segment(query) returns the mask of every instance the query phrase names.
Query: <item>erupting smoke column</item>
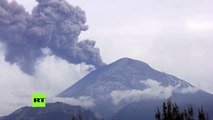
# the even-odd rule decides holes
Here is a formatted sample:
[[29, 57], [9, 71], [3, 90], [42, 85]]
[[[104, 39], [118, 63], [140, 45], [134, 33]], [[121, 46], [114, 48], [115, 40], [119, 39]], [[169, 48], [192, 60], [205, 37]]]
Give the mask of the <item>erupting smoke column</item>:
[[66, 60], [71, 63], [78, 64], [84, 62], [87, 64], [93, 65], [96, 67], [102, 66], [103, 64], [100, 54], [99, 49], [95, 47], [95, 41], [89, 40], [83, 40], [78, 43], [78, 37], [82, 31], [86, 31], [89, 26], [85, 25], [86, 21], [85, 13], [78, 7], [74, 7], [70, 5], [64, 0], [37, 0], [38, 4], [33, 10], [31, 15], [25, 11], [25, 9], [14, 1], [10, 3], [6, 0], [1, 0], [0, 5], [0, 41], [6, 45], [6, 49], [5, 60], [10, 63], [19, 65], [20, 69], [29, 74], [33, 74], [36, 60], [37, 60], [45, 55], [42, 52], [42, 48], [49, 48], [53, 54], [61, 58]]

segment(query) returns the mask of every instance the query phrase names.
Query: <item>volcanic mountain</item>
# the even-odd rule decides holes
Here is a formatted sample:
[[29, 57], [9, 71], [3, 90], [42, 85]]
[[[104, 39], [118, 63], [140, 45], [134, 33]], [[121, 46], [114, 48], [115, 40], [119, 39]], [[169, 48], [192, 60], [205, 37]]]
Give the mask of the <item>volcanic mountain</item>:
[[[190, 105], [199, 106], [203, 105], [209, 112], [213, 111], [213, 95], [199, 89], [187, 82], [167, 73], [158, 71], [152, 68], [147, 64], [141, 61], [135, 60], [128, 58], [124, 58], [108, 65], [103, 66], [91, 72], [75, 84], [71, 86], [64, 91], [58, 95], [58, 97], [69, 98], [78, 98], [84, 96], [90, 97], [95, 100], [95, 105], [91, 109], [95, 111], [97, 115], [99, 115], [107, 119], [117, 119], [128, 120], [134, 117], [134, 120], [138, 120], [145, 117], [147, 119], [154, 119], [154, 114], [157, 106], [161, 106], [161, 104], [164, 100], [171, 99], [183, 106]], [[213, 114], [210, 114], [211, 116], [213, 119]]]

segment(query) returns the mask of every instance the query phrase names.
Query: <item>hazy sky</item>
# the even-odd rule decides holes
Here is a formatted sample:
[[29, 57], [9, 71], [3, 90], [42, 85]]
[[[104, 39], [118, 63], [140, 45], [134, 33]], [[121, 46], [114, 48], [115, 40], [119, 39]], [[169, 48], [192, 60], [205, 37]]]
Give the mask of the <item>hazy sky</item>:
[[198, 87], [213, 93], [213, 89], [211, 86], [213, 83], [213, 54], [210, 53], [213, 51], [213, 6], [213, 0], [112, 0], [107, 0], [103, 1], [97, 0], [90, 1], [82, 0], [69, 0], [70, 3], [74, 5], [78, 5], [86, 11], [87, 18], [90, 29], [81, 35], [83, 39], [84, 37], [93, 39], [97, 41], [97, 46], [100, 47], [103, 59], [108, 63], [113, 62], [113, 61], [126, 56], [144, 61], [160, 71], [164, 71], [170, 73], [190, 82], [194, 85]]
[[[174, 75], [191, 83], [197, 87], [213, 93], [213, 54], [211, 53], [213, 50], [213, 2], [212, 0], [100, 0], [94, 0], [90, 1], [86, 0], [67, 0], [73, 5], [79, 5], [86, 13], [89, 30], [81, 34], [81, 38], [89, 38], [97, 41], [97, 45], [100, 49], [103, 60], [107, 63], [110, 63], [122, 57], [128, 57], [144, 61], [158, 70]], [[53, 56], [43, 60], [42, 59], [38, 68], [37, 76], [28, 76], [19, 70], [16, 65], [11, 66], [3, 60], [3, 52], [0, 52], [0, 64], [4, 69], [0, 69], [0, 79], [9, 79], [6, 83], [0, 80], [0, 86], [6, 86], [13, 82], [24, 78], [25, 82], [28, 78], [32, 79], [47, 80], [48, 87], [53, 90], [52, 94], [67, 86], [75, 81], [80, 78], [81, 74], [76, 75], [82, 67], [77, 66], [73, 66], [62, 60]], [[17, 0], [17, 2], [25, 6], [25, 7], [29, 12], [36, 5], [36, 1], [24, 0]], [[16, 72], [13, 77], [10, 75], [12, 71]], [[32, 84], [27, 80], [28, 87]], [[75, 68], [75, 74], [70, 74], [73, 72], [73, 68]], [[51, 77], [53, 73], [57, 77]], [[53, 68], [58, 67], [58, 70]], [[52, 62], [46, 62], [50, 60]], [[50, 70], [47, 72], [44, 70]]]

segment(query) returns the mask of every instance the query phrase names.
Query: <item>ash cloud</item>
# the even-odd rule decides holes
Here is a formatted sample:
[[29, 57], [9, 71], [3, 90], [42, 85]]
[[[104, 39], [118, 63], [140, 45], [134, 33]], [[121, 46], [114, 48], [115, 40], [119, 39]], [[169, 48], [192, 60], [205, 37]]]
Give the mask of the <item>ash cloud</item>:
[[15, 1], [9, 2], [6, 0], [1, 0], [0, 5], [0, 41], [5, 44], [6, 48], [5, 59], [8, 62], [12, 64], [17, 64], [21, 70], [28, 74], [33, 74], [36, 62], [39, 58], [44, 57], [42, 50], [44, 48], [49, 48], [52, 54], [61, 58], [71, 63], [75, 64], [84, 63], [98, 67], [102, 66], [104, 64], [101, 58], [100, 54], [99, 49], [95, 47], [95, 41], [91, 40], [83, 40], [79, 41], [78, 37], [82, 31], [86, 31], [89, 27], [85, 25], [86, 21], [85, 12], [78, 7], [75, 7], [69, 4], [64, 0], [36, 0], [39, 4], [33, 9], [32, 14], [27, 13], [23, 6], [17, 4]]

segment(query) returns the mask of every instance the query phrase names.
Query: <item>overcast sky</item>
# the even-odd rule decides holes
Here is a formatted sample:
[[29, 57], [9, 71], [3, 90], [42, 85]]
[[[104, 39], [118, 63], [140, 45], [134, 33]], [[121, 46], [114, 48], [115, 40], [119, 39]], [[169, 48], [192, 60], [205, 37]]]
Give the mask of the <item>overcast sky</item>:
[[97, 41], [97, 45], [100, 49], [104, 60], [109, 63], [126, 56], [144, 61], [160, 71], [164, 71], [179, 77], [189, 82], [198, 87], [213, 93], [213, 89], [211, 86], [213, 83], [213, 54], [210, 53], [213, 51], [213, 6], [213, 0], [111, 0], [102, 1], [98, 0], [89, 1], [83, 0], [69, 0], [70, 3], [74, 5], [78, 5], [86, 11], [87, 18], [90, 29], [86, 32], [82, 34], [82, 38], [90, 38]]
[[[107, 63], [110, 63], [123, 57], [128, 57], [146, 62], [155, 69], [174, 75], [187, 81], [197, 87], [213, 93], [213, 54], [211, 53], [213, 50], [213, 1], [211, 0], [100, 0], [67, 0], [70, 4], [80, 6], [86, 13], [89, 30], [82, 33], [80, 37], [81, 39], [88, 38], [97, 41], [97, 45], [100, 49], [103, 60]], [[0, 69], [0, 79], [7, 79], [6, 83], [1, 80], [0, 85], [6, 89], [13, 82], [21, 79], [25, 80], [24, 84], [29, 87], [33, 84], [26, 79], [35, 80], [46, 80], [49, 88], [48, 89], [44, 88], [41, 90], [46, 90], [55, 89], [51, 91], [52, 95], [58, 92], [63, 88], [66, 87], [78, 80], [86, 72], [80, 73], [85, 66], [73, 66], [62, 60], [53, 56], [46, 58], [40, 62], [37, 73], [34, 77], [26, 75], [14, 65], [10, 65], [4, 61], [3, 47], [0, 47], [0, 64], [2, 69]], [[29, 11], [36, 5], [36, 1], [24, 0], [17, 0], [17, 2], [21, 4]], [[45, 87], [40, 84], [39, 88]], [[11, 71], [15, 72], [13, 73], [11, 77]], [[23, 88], [20, 92], [24, 92]], [[59, 69], [54, 69], [56, 67]]]

